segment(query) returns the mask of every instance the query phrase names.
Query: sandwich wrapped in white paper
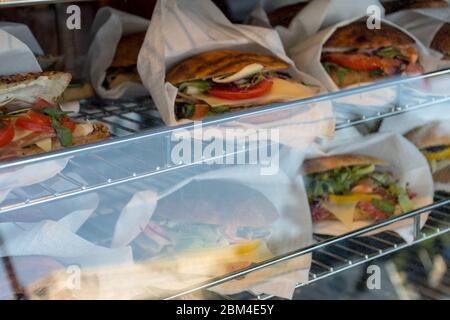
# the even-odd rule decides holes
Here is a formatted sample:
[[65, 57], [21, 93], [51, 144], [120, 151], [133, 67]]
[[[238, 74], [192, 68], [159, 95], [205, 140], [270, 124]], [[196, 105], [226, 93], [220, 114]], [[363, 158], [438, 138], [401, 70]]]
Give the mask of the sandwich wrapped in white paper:
[[[332, 79], [321, 63], [323, 46], [338, 28], [344, 27], [358, 21], [363, 21], [368, 18], [364, 16], [344, 21], [325, 29], [294, 46], [289, 52], [290, 56], [295, 62], [297, 66], [319, 79], [330, 91], [337, 91], [341, 89]], [[398, 100], [399, 90], [396, 86], [392, 86], [381, 89], [372, 90], [333, 100], [336, 113], [343, 112], [348, 116], [354, 115], [353, 117], [373, 115], [379, 112], [384, 112], [393, 108]], [[382, 19], [380, 22], [400, 31], [410, 38], [414, 43], [413, 47], [416, 49], [419, 55], [418, 60], [425, 72], [436, 70], [439, 62], [439, 57], [430, 53], [426, 47], [416, 38], [405, 30], [388, 21]], [[346, 88], [360, 87], [367, 84], [367, 82], [363, 82]]]
[[[413, 207], [419, 208], [433, 203], [433, 197], [434, 193], [433, 182], [427, 161], [418, 149], [410, 142], [400, 135], [393, 133], [381, 133], [358, 138], [353, 137], [347, 141], [343, 140], [341, 143], [322, 150], [315, 155], [309, 154], [308, 158], [313, 159], [330, 156], [343, 155], [356, 155], [369, 156], [384, 161], [383, 166], [388, 165], [385, 169], [393, 173], [393, 177], [397, 180], [400, 187], [407, 187], [409, 191], [415, 195], [412, 200]], [[321, 219], [313, 223], [313, 229], [315, 233], [327, 235], [339, 235], [367, 226], [371, 223], [367, 220], [355, 219], [356, 211], [355, 207], [338, 206], [327, 206], [327, 210], [332, 212], [337, 220]], [[408, 242], [413, 241], [413, 226], [412, 219], [409, 219], [391, 224], [377, 231], [391, 230], [396, 232]], [[422, 226], [426, 221], [427, 215], [422, 213], [421, 218]]]
[[[149, 90], [162, 118], [166, 124], [171, 126], [191, 122], [191, 119], [178, 119], [175, 112], [175, 103], [178, 92], [178, 88], [166, 81], [166, 75], [173, 67], [185, 59], [212, 50], [235, 50], [267, 54], [283, 60], [292, 67], [287, 70], [295, 80], [322, 88], [319, 82], [299, 71], [294, 67], [292, 62], [286, 55], [278, 35], [275, 31], [257, 27], [232, 24], [210, 0], [197, 0], [193, 1], [179, 0], [158, 1], [155, 9], [147, 35], [138, 60], [138, 69], [144, 84]], [[226, 128], [280, 128], [280, 142], [312, 140], [316, 137], [324, 137], [332, 135], [333, 125], [331, 109], [328, 102], [311, 104], [288, 110], [283, 114], [277, 113], [269, 114], [265, 117], [257, 117], [233, 121], [227, 124]]]
[[[97, 94], [103, 98], [116, 99], [126, 96], [131, 97], [148, 95], [148, 91], [141, 84], [134, 81], [126, 81], [122, 82], [116, 86], [108, 88], [104, 86], [107, 71], [114, 59], [117, 47], [123, 37], [137, 34], [145, 32], [149, 26], [149, 21], [141, 17], [133, 15], [108, 7], [104, 7], [98, 11], [92, 26], [91, 33], [91, 41], [89, 50], [86, 61], [85, 71], [93, 86]], [[128, 64], [121, 67], [134, 69], [136, 67]], [[136, 57], [125, 57], [128, 60]]]
[[[145, 255], [151, 257], [149, 266], [153, 265], [154, 272], [162, 272], [165, 261], [175, 261], [174, 268], [159, 280], [155, 275], [153, 286], [169, 294], [173, 294], [192, 285], [247, 267], [249, 262], [261, 262], [271, 257], [303, 247], [311, 243], [311, 221], [304, 191], [298, 191], [304, 196], [298, 197], [292, 190], [304, 187], [300, 179], [293, 183], [282, 170], [276, 176], [261, 176], [259, 166], [246, 165], [211, 172], [187, 178], [168, 190], [156, 192], [151, 190], [137, 193], [122, 212], [117, 223], [112, 245], [118, 247], [129, 245], [143, 245]], [[262, 276], [256, 273], [212, 290], [228, 294], [249, 290], [257, 294], [264, 293], [291, 298], [297, 282], [307, 280], [311, 257], [307, 255], [272, 268]], [[174, 235], [183, 241], [169, 241]], [[237, 198], [242, 199], [237, 203], [233, 203]]]
[[[320, 30], [327, 28], [338, 23], [355, 17], [365, 15], [370, 11], [372, 5], [379, 9], [380, 18], [384, 15], [384, 9], [378, 0], [365, 0], [352, 2], [345, 0], [318, 0], [312, 1], [306, 4], [307, 1], [273, 1], [261, 0], [254, 10], [251, 14], [248, 23], [255, 25], [270, 28], [274, 27], [279, 34], [287, 51], [291, 48], [297, 45]], [[305, 3], [305, 5], [292, 19], [287, 27], [282, 25], [272, 26], [268, 14], [274, 10], [298, 3]], [[292, 10], [298, 10], [294, 6]]]

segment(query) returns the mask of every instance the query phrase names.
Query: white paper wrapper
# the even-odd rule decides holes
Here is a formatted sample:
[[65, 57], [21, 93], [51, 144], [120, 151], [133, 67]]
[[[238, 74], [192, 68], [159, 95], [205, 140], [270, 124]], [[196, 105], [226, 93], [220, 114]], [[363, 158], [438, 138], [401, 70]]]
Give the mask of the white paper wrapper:
[[[353, 138], [345, 142], [343, 140], [341, 145], [337, 145], [330, 149], [325, 149], [320, 153], [315, 156], [307, 156], [310, 158], [343, 154], [357, 154], [373, 156], [386, 160], [391, 164], [394, 173], [400, 184], [404, 186], [407, 182], [411, 191], [417, 193], [417, 198], [414, 200], [419, 208], [432, 203], [434, 194], [432, 177], [426, 159], [414, 145], [400, 135], [392, 133], [379, 133], [381, 134], [370, 135], [357, 139]], [[339, 221], [325, 221], [313, 224], [315, 233], [327, 235], [339, 235], [370, 225], [366, 222], [355, 222], [351, 230]], [[409, 243], [413, 241], [413, 230], [412, 219], [408, 219], [390, 225], [376, 232], [387, 230], [391, 230], [396, 232]], [[421, 219], [422, 226], [426, 221], [427, 215], [422, 214]]]
[[[80, 237], [77, 232], [82, 225], [91, 217], [98, 205], [99, 199], [96, 194], [90, 194], [80, 197], [64, 200], [64, 204], [59, 203], [55, 203], [53, 209], [49, 206], [47, 209], [49, 214], [56, 214], [63, 217], [58, 220], [44, 220], [34, 223], [13, 222], [9, 223], [0, 223], [0, 230], [4, 244], [1, 248], [0, 255], [17, 256], [47, 256], [56, 258], [62, 263], [67, 265], [71, 264], [75, 264], [82, 268], [86, 268], [98, 266], [115, 264], [120, 265], [127, 264], [132, 262], [131, 248], [125, 247], [114, 249], [98, 246]], [[56, 213], [51, 211], [54, 210], [60, 210]]]
[[[292, 48], [289, 52], [290, 56], [299, 68], [312, 75], [322, 82], [327, 89], [331, 91], [340, 91], [338, 87], [333, 81], [321, 64], [321, 60], [322, 46], [335, 31], [336, 29], [347, 25], [362, 18], [358, 17], [341, 22], [322, 31], [310, 37]], [[398, 97], [399, 90], [396, 86], [370, 91], [333, 100], [336, 114], [343, 112], [347, 118], [352, 115], [356, 116], [369, 116], [380, 112], [384, 112], [392, 108]], [[426, 72], [436, 70], [441, 58], [433, 54], [416, 38], [404, 29], [400, 28], [388, 21], [382, 20], [385, 23], [400, 29], [414, 39], [420, 56], [420, 62]], [[356, 86], [364, 86], [364, 83]]]
[[[138, 69], [144, 84], [149, 90], [164, 122], [170, 126], [191, 122], [191, 120], [177, 121], [174, 107], [177, 90], [173, 85], [165, 82], [166, 72], [177, 63], [189, 57], [202, 52], [218, 49], [231, 49], [261, 52], [274, 55], [292, 64], [291, 60], [286, 56], [279, 37], [275, 31], [256, 27], [232, 24], [211, 1], [205, 0], [188, 1], [184, 0], [168, 0], [157, 3], [147, 35], [138, 60]], [[299, 133], [307, 133], [313, 137], [329, 136], [333, 126], [332, 119], [332, 111], [328, 102], [317, 104], [311, 104], [310, 108], [299, 107], [288, 117], [281, 119], [275, 114], [272, 118], [260, 123], [239, 121], [228, 123], [226, 127], [245, 128], [280, 128], [286, 131], [279, 133], [283, 143], [285, 137], [292, 140], [292, 132]], [[316, 80], [300, 72], [293, 67], [289, 71], [297, 80], [302, 80], [306, 83], [320, 85]]]
[[0, 203], [3, 202], [10, 192], [16, 188], [25, 187], [45, 181], [53, 177], [62, 171], [68, 163], [69, 158], [63, 158], [56, 160], [51, 160], [23, 166], [12, 170], [10, 169], [0, 170]]
[[108, 7], [104, 7], [98, 11], [92, 26], [91, 33], [91, 42], [86, 61], [86, 72], [97, 94], [103, 98], [117, 99], [124, 96], [132, 97], [148, 95], [148, 91], [140, 84], [129, 82], [124, 83], [117, 87], [107, 91], [102, 85], [106, 75], [106, 71], [110, 66], [114, 58], [117, 46], [121, 38], [124, 36], [146, 31], [150, 22], [143, 18], [136, 16]]
[[[378, 0], [369, 0], [355, 1], [351, 2], [347, 0], [316, 0], [311, 2], [293, 18], [288, 28], [281, 26], [276, 26], [275, 28], [279, 34], [283, 42], [284, 47], [288, 50], [309, 37], [315, 34], [320, 30], [324, 29], [343, 21], [359, 16], [367, 15], [367, 10], [370, 6], [375, 5], [379, 7], [381, 16], [384, 16], [384, 9]], [[286, 3], [286, 1], [275, 1], [261, 0], [254, 10], [251, 14], [248, 22], [251, 24], [268, 28], [272, 28], [267, 13], [278, 8], [293, 3]], [[290, 1], [294, 3], [304, 2], [302, 1]]]
[[32, 51], [21, 41], [4, 30], [0, 30], [0, 61], [3, 61], [0, 65], [0, 75], [10, 75], [19, 73], [36, 72], [40, 72], [42, 71]]
[[[386, 19], [387, 19], [402, 27], [410, 32], [415, 36], [429, 49], [436, 34], [445, 22], [450, 22], [450, 8], [440, 8], [438, 9], [427, 9], [407, 10], [394, 13], [387, 16]], [[411, 91], [406, 94], [405, 103], [407, 103], [407, 96], [411, 94], [419, 94], [427, 96], [431, 95], [444, 96], [448, 95], [448, 87], [450, 83], [450, 75], [445, 78], [443, 77], [432, 78], [424, 80], [424, 83], [412, 83], [408, 86]], [[450, 61], [441, 59], [436, 69], [445, 69], [450, 68]], [[442, 55], [436, 52], [436, 55]]]
[[[450, 103], [446, 103], [421, 109], [396, 116], [384, 119], [379, 130], [382, 132], [395, 132], [403, 135], [413, 129], [434, 121], [440, 121], [444, 123], [449, 123], [448, 129], [450, 133], [450, 112], [449, 114]], [[435, 183], [435, 191], [443, 191], [450, 192], [450, 184]]]
[[[186, 179], [168, 190], [157, 192], [151, 190], [138, 193], [134, 196], [122, 212], [117, 223], [112, 243], [113, 247], [127, 246], [132, 240], [138, 236], [151, 219], [155, 209], [157, 210], [157, 202], [193, 182], [219, 180], [239, 183], [249, 187], [259, 192], [272, 202], [279, 215], [279, 219], [271, 226], [271, 235], [266, 244], [273, 255], [280, 254], [303, 247], [311, 243], [311, 221], [301, 177], [294, 184], [296, 188], [300, 188], [300, 192], [303, 196], [299, 198], [292, 191], [292, 183], [285, 173], [281, 171], [275, 176], [268, 178], [260, 175], [260, 166], [241, 166], [213, 171]], [[242, 290], [249, 289], [256, 294], [263, 293], [272, 294], [282, 297], [291, 298], [295, 288], [295, 283], [307, 280], [310, 263], [310, 256], [308, 255], [274, 268], [272, 274], [278, 275], [273, 279], [267, 279], [268, 275], [261, 277], [251, 275], [243, 280], [237, 280], [214, 289], [214, 291], [228, 294], [241, 292]], [[187, 283], [177, 283], [176, 278], [180, 275], [172, 274], [172, 282], [168, 280], [161, 284], [161, 289], [169, 290], [182, 289]], [[205, 280], [199, 274], [196, 279], [200, 282]], [[195, 212], [186, 212], [186, 214], [195, 214]]]
[[18, 23], [8, 22], [0, 22], [0, 29], [5, 31], [12, 35], [24, 43], [34, 54], [39, 55], [43, 55], [44, 53], [42, 49], [36, 39], [27, 25]]

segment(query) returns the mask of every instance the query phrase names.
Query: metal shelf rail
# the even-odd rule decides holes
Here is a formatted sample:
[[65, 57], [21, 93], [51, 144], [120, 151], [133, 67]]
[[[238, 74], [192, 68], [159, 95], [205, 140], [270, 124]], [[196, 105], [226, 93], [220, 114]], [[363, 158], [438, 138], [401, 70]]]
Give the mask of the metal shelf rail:
[[[450, 232], [450, 199], [448, 193], [436, 193], [435, 204], [378, 223], [337, 237], [314, 236], [318, 242], [310, 246], [254, 265], [250, 267], [206, 282], [186, 289], [174, 295], [167, 297], [168, 300], [180, 298], [224, 283], [244, 276], [248, 274], [307, 254], [312, 252], [312, 263], [308, 281], [296, 284], [297, 289], [354, 267], [391, 254], [434, 237]], [[427, 221], [423, 228], [416, 229], [414, 242], [406, 243], [399, 235], [391, 231], [382, 232], [368, 236], [363, 236], [367, 233], [373, 232], [395, 222], [411, 218], [420, 220], [420, 215], [431, 212]], [[256, 297], [244, 293], [237, 295], [241, 300], [243, 296], [263, 300], [274, 298], [273, 296], [263, 295]], [[236, 296], [225, 297], [225, 299], [232, 299]]]
[[[201, 160], [177, 164], [171, 163], [170, 154], [172, 148], [171, 135], [184, 129], [191, 130], [195, 126], [191, 124], [170, 128], [164, 126], [150, 98], [113, 101], [95, 99], [81, 102], [81, 110], [77, 117], [91, 119], [102, 122], [110, 128], [113, 138], [102, 142], [48, 153], [1, 163], [0, 173], [17, 170], [24, 166], [66, 159], [67, 163], [64, 170], [48, 181], [31, 186], [14, 189], [0, 207], [0, 214], [94, 191], [122, 184], [200, 164], [209, 159], [202, 158]], [[203, 127], [212, 126], [219, 126], [228, 122], [292, 109], [312, 103], [319, 103], [383, 88], [405, 86], [413, 82], [429, 78], [450, 77], [450, 70], [443, 70], [415, 77], [402, 78], [379, 83], [293, 102], [228, 114], [208, 119], [202, 122]], [[394, 104], [386, 110], [369, 116], [356, 117], [339, 121], [335, 126], [338, 130], [429, 107], [450, 101], [450, 96], [435, 96], [422, 94], [406, 105]], [[243, 150], [234, 150], [233, 154], [249, 151], [246, 145]], [[58, 188], [54, 189], [55, 184]]]

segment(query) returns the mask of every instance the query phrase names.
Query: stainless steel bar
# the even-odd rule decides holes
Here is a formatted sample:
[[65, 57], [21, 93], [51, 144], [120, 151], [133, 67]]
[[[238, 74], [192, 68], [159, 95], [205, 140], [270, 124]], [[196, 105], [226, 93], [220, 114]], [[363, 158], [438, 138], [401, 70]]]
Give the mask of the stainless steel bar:
[[330, 271], [328, 272], [333, 272], [334, 270], [334, 268], [330, 266], [329, 266], [326, 264], [321, 262], [314, 259], [312, 259], [312, 263], [317, 265], [321, 268]]
[[338, 255], [327, 251], [323, 249], [317, 251], [320, 253], [326, 255], [336, 260], [338, 260], [347, 263], [351, 262], [350, 260], [342, 257]]
[[349, 239], [349, 242], [351, 242], [355, 244], [360, 246], [365, 247], [371, 250], [379, 253], [380, 255], [383, 251], [383, 250], [379, 248], [372, 246], [363, 242], [359, 241], [355, 239]]
[[[405, 77], [378, 82], [369, 85], [342, 91], [336, 92], [292, 102], [280, 104], [275, 104], [258, 108], [223, 115], [206, 119], [202, 122], [203, 126], [211, 126], [254, 116], [262, 115], [270, 112], [287, 110], [304, 105], [326, 101], [330, 101], [334, 99], [395, 85], [399, 85], [408, 83], [422, 79], [433, 77], [437, 77], [450, 74], [450, 69], [448, 69], [411, 77]], [[63, 157], [90, 150], [105, 148], [111, 146], [154, 137], [158, 135], [165, 135], [184, 129], [193, 129], [193, 123], [175, 127], [167, 128], [150, 129], [130, 136], [78, 147], [65, 149], [37, 156], [34, 156], [23, 159], [17, 159], [0, 164], [0, 170], [6, 168], [59, 157]], [[408, 107], [394, 114], [385, 115], [390, 116], [412, 110], [414, 107]], [[439, 103], [443, 101], [438, 99], [428, 103]]]
[[[347, 240], [351, 241], [354, 238], [396, 222], [400, 221], [431, 210], [440, 206], [446, 205], [450, 203], [450, 199], [448, 199], [420, 209], [415, 210], [411, 212], [396, 216], [387, 220], [375, 224], [362, 229], [357, 230], [338, 237], [334, 237], [316, 244], [268, 260], [254, 265], [250, 267], [234, 272], [222, 277], [216, 278], [206, 282], [182, 291], [174, 295], [168, 297], [165, 299], [173, 299], [187, 294], [193, 292], [218, 285], [259, 270], [309, 253], [340, 241]], [[373, 256], [378, 256], [388, 254], [397, 251], [405, 246], [399, 246], [391, 250], [379, 251]], [[417, 241], [421, 241], [429, 237], [423, 237]]]
[[421, 229], [421, 215], [418, 215], [414, 217], [413, 228], [414, 239], [417, 240], [421, 235], [420, 231]]

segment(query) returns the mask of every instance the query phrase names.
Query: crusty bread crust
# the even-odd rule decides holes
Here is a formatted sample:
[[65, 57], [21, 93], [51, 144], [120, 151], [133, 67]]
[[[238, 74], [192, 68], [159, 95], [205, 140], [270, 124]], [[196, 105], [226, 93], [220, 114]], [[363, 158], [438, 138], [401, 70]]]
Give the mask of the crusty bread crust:
[[445, 0], [397, 0], [393, 1], [383, 1], [382, 4], [385, 9], [385, 13], [388, 14], [399, 11], [404, 10], [410, 9], [433, 8], [443, 8], [448, 7], [448, 2]]
[[286, 69], [291, 66], [287, 63], [273, 56], [259, 53], [246, 52], [229, 50], [219, 50], [206, 52], [189, 58], [183, 61], [170, 70], [167, 75], [166, 80], [175, 85], [179, 84], [186, 81], [201, 79], [208, 79], [214, 77], [235, 73], [241, 70], [248, 65], [256, 63], [263, 65], [266, 71]]
[[343, 167], [357, 166], [364, 165], [369, 165], [388, 166], [389, 164], [387, 161], [374, 157], [364, 155], [346, 154], [344, 155], [339, 155], [306, 160], [303, 164], [300, 170], [301, 174], [306, 175], [324, 172]]
[[394, 27], [385, 23], [381, 23], [381, 29], [369, 29], [366, 24], [366, 20], [360, 20], [337, 29], [331, 37], [326, 42], [323, 47], [328, 48], [346, 48], [369, 49], [375, 49], [388, 46], [409, 46], [414, 44], [415, 42], [411, 37]]
[[434, 182], [445, 184], [450, 184], [450, 166], [446, 166], [448, 167], [442, 169], [438, 171], [433, 174], [433, 178]]
[[72, 77], [70, 73], [61, 72], [55, 71], [46, 71], [48, 72], [32, 73], [24, 73], [5, 76], [0, 76], [0, 90], [7, 89], [20, 83], [24, 83], [25, 84], [29, 82], [33, 81], [41, 77], [60, 77], [63, 81], [67, 83], [67, 86], [70, 82]]
[[450, 60], [450, 23], [445, 23], [436, 34], [430, 46], [433, 49], [437, 51], [442, 53], [444, 55], [443, 59], [446, 60]]
[[405, 137], [417, 146], [418, 148], [423, 149], [431, 147], [441, 146], [445, 146], [450, 145], [450, 129], [449, 124], [445, 122], [434, 121], [424, 126], [417, 127], [405, 134]]
[[276, 26], [280, 25], [285, 27], [289, 27], [289, 26], [292, 21], [297, 15], [299, 13], [309, 4], [307, 1], [298, 3], [282, 7], [272, 11], [268, 15], [269, 20], [272, 26]]
[[111, 65], [111, 67], [126, 67], [136, 65], [139, 53], [145, 38], [146, 33], [144, 31], [143, 33], [139, 33], [123, 37], [120, 41], [116, 49], [115, 55]]

